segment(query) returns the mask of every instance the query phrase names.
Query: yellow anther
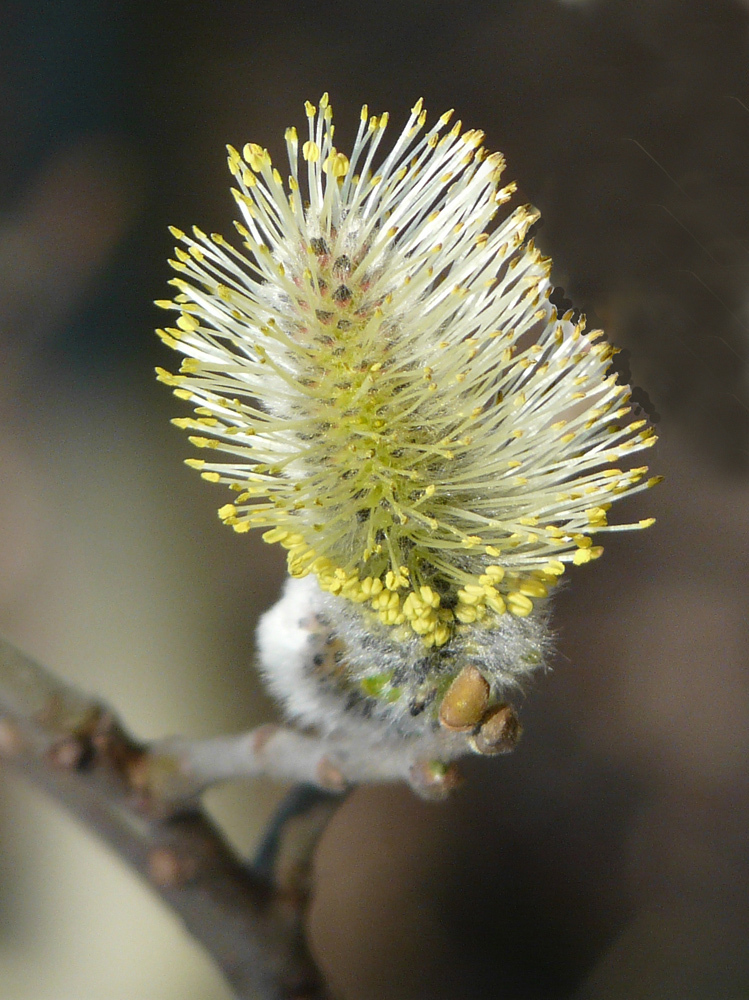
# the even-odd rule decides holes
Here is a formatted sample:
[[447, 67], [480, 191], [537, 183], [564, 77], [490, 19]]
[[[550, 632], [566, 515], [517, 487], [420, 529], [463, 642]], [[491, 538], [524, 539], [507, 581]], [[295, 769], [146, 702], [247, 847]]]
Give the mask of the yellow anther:
[[533, 609], [533, 604], [529, 597], [517, 591], [513, 591], [508, 594], [506, 600], [509, 611], [514, 615], [518, 617], [524, 617], [530, 614]]
[[478, 617], [477, 611], [475, 607], [463, 603], [459, 603], [454, 612], [456, 619], [464, 624], [469, 624], [475, 622]]
[[450, 630], [448, 626], [443, 623], [440, 623], [436, 625], [433, 633], [434, 645], [439, 647], [445, 645], [448, 641], [450, 637]]
[[265, 163], [270, 161], [267, 153], [262, 147], [255, 143], [246, 143], [243, 149], [243, 155], [245, 160], [253, 171], [260, 172]]
[[178, 344], [178, 340], [176, 337], [172, 336], [162, 329], [157, 329], [156, 332], [163, 343], [171, 348], [176, 349]]
[[488, 594], [485, 598], [486, 606], [499, 615], [504, 614], [506, 610], [506, 605], [505, 601], [501, 595], [497, 593], [493, 594]]
[[303, 144], [302, 150], [304, 159], [309, 162], [318, 162], [320, 155], [320, 149], [316, 142], [309, 140]]
[[546, 587], [542, 582], [531, 578], [527, 578], [521, 582], [518, 588], [519, 592], [524, 595], [529, 597], [542, 598], [548, 596], [548, 592]]
[[218, 447], [219, 442], [215, 439], [198, 436], [190, 436], [188, 439], [193, 445], [199, 448], [207, 448], [214, 449]]
[[406, 595], [406, 599], [403, 603], [403, 611], [409, 618], [416, 615], [421, 605], [421, 601], [412, 590], [411, 592]]
[[481, 591], [479, 594], [471, 593], [466, 589], [459, 589], [457, 593], [459, 599], [461, 603], [469, 606], [473, 606], [483, 599], [483, 588], [476, 588]]
[[543, 566], [543, 572], [544, 572], [553, 576], [561, 576], [565, 571], [564, 563], [558, 560], [552, 560]]
[[200, 323], [195, 317], [184, 313], [176, 319], [176, 324], [183, 332], [193, 332], [199, 329]]
[[381, 592], [373, 596], [372, 605], [376, 610], [387, 610], [390, 606], [390, 597], [394, 595], [397, 599], [397, 595], [395, 595], [390, 592]]
[[397, 608], [390, 607], [380, 612], [380, 618], [383, 623], [387, 625], [392, 625], [396, 624], [401, 616], [400, 616]]
[[334, 151], [327, 157], [323, 166], [327, 173], [336, 178], [341, 178], [345, 176], [349, 168], [349, 161], [345, 154]]
[[179, 375], [175, 375], [158, 366], [155, 370], [156, 372], [158, 381], [171, 386], [177, 386], [184, 382], [184, 377]]
[[497, 583], [501, 582], [505, 575], [505, 571], [502, 567], [495, 565], [490, 565], [485, 568], [485, 573], [479, 577], [479, 582], [483, 585], [494, 585]]
[[382, 590], [376, 598], [379, 602], [379, 607], [385, 610], [389, 609], [394, 610], [400, 607], [400, 597], [392, 591], [388, 590]]
[[262, 539], [269, 544], [280, 542], [287, 538], [289, 533], [286, 529], [280, 528], [276, 528], [268, 531], [262, 535]]
[[170, 422], [181, 429], [196, 428], [200, 427], [199, 421], [188, 418], [172, 418]]
[[607, 525], [607, 516], [606, 511], [602, 506], [596, 506], [585, 511], [588, 521], [591, 526], [599, 527]]
[[434, 630], [435, 624], [424, 618], [418, 618], [411, 621], [411, 627], [413, 631], [422, 636]]

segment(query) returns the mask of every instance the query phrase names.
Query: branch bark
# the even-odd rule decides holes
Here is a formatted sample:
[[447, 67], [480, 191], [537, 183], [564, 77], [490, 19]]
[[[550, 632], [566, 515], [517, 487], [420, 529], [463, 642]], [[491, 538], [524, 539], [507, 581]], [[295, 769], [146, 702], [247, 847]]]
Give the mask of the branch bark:
[[[456, 763], [445, 763], [437, 757], [411, 751], [406, 746], [365, 743], [346, 732], [325, 736], [300, 732], [291, 727], [266, 724], [251, 731], [199, 740], [176, 737], [153, 743], [142, 763], [142, 783], [164, 802], [188, 801], [216, 783], [264, 775], [279, 781], [296, 782], [329, 793], [341, 793], [356, 784], [403, 781], [422, 798], [437, 801], [445, 799], [461, 782]], [[448, 741], [452, 734], [442, 734]]]
[[[0, 639], [0, 761], [55, 798], [124, 859], [171, 908], [214, 960], [240, 1000], [321, 1000], [328, 995], [304, 941], [303, 919], [312, 853], [317, 839], [340, 799], [317, 793], [293, 809], [281, 810], [266, 839], [262, 865], [254, 869], [236, 855], [194, 798], [176, 806], [156, 797], [143, 776], [147, 773], [148, 748], [129, 735], [108, 708], [69, 686], [9, 644]], [[307, 816], [307, 833], [299, 839], [292, 831]]]

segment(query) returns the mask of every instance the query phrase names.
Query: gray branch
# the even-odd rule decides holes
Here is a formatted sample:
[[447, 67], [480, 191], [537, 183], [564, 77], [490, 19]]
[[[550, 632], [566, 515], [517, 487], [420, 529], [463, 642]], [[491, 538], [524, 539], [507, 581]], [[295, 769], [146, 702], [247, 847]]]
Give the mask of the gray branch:
[[265, 838], [257, 869], [239, 859], [194, 798], [176, 806], [154, 795], [149, 779], [148, 748], [129, 736], [108, 708], [70, 687], [10, 645], [0, 639], [0, 759], [38, 787], [44, 789], [122, 857], [173, 910], [212, 957], [240, 1000], [321, 1000], [328, 995], [304, 942], [303, 920], [312, 854], [318, 837], [341, 797], [299, 793], [296, 805], [285, 803]]

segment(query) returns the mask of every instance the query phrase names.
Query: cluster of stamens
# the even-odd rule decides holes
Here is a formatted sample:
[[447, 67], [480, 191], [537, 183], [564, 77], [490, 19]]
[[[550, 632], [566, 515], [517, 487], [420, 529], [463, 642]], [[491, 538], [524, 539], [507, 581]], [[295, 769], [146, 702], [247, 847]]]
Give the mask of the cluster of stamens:
[[174, 421], [197, 432], [192, 444], [233, 454], [233, 462], [189, 461], [210, 481], [225, 483], [239, 495], [218, 513], [236, 532], [266, 526], [265, 540], [285, 547], [291, 576], [315, 574], [322, 589], [368, 607], [386, 626], [409, 627], [428, 646], [444, 646], [460, 625], [493, 625], [501, 615], [528, 616], [570, 564], [580, 565], [601, 555], [591, 536], [605, 530], [612, 499], [654, 484], [645, 467], [626, 470], [610, 466], [656, 440], [644, 421], [627, 422], [629, 390], [607, 371], [614, 349], [570, 313], [559, 317], [550, 302], [549, 262], [525, 237], [538, 214], [522, 206], [492, 230], [490, 223], [515, 186], [499, 187], [504, 159], [482, 149], [482, 132], [447, 129], [449, 113], [424, 134], [426, 115], [418, 101], [402, 133], [375, 172], [375, 157], [388, 117], [370, 117], [365, 107], [350, 159], [333, 145], [332, 113], [326, 95], [318, 109], [308, 104], [309, 136], [300, 149], [308, 176], [299, 179], [299, 139], [294, 128], [285, 133], [291, 171], [286, 187], [267, 150], [254, 144], [228, 153], [243, 222], [236, 224], [248, 256], [217, 235], [174, 233], [186, 249], [176, 249], [176, 299], [159, 305], [180, 311], [176, 326], [160, 332], [165, 342], [188, 355], [178, 376], [161, 371], [159, 377], [196, 406], [196, 417]]

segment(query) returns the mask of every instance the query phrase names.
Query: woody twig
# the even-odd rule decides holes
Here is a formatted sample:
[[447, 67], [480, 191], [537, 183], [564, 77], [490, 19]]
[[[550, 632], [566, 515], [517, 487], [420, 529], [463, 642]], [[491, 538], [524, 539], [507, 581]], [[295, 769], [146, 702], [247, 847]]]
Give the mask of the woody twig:
[[[212, 957], [240, 1000], [321, 1000], [328, 995], [305, 944], [302, 925], [311, 851], [334, 804], [311, 799], [277, 818], [266, 841], [260, 868], [251, 867], [235, 854], [194, 797], [176, 804], [159, 799], [146, 780], [148, 748], [131, 737], [109, 709], [74, 689], [4, 641], [0, 640], [0, 761], [48, 793], [119, 854], [171, 908]], [[306, 837], [292, 835], [307, 813], [310, 819]]]

